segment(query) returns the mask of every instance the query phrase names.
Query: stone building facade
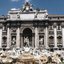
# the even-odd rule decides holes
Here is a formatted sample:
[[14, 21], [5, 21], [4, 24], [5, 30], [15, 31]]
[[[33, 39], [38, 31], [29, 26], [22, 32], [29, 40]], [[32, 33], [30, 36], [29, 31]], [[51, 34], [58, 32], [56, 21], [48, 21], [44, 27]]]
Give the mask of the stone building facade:
[[15, 47], [19, 48], [23, 47], [27, 45], [31, 47], [42, 47], [46, 49], [53, 49], [51, 48], [56, 49], [64, 49], [64, 15], [49, 15], [47, 11], [48, 10], [33, 9], [32, 5], [28, 2], [27, 2], [23, 5], [22, 9], [16, 9], [14, 8], [9, 11], [7, 15], [8, 16], [0, 16], [0, 48], [4, 47], [8, 48]]

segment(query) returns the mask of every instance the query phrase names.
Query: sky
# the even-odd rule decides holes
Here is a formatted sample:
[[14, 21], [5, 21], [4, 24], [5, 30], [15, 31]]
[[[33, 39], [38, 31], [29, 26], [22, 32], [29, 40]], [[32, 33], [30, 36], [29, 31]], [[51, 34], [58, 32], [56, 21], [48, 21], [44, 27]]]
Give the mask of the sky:
[[[26, 0], [26, 1], [30, 1], [30, 3], [34, 6], [32, 7], [36, 9], [37, 8], [42, 9], [46, 9], [48, 12], [48, 14], [59, 14], [63, 15], [64, 13], [64, 0]], [[0, 15], [7, 15], [8, 11], [12, 8], [20, 8], [21, 9], [25, 1], [25, 0], [0, 0]]]

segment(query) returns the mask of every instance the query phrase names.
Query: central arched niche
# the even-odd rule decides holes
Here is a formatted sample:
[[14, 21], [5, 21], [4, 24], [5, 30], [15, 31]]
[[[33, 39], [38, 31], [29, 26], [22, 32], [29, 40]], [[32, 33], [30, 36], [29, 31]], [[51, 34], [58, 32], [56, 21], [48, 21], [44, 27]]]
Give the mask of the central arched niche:
[[27, 46], [32, 46], [32, 30], [29, 28], [25, 28], [23, 31], [23, 44], [24, 46], [29, 45]]

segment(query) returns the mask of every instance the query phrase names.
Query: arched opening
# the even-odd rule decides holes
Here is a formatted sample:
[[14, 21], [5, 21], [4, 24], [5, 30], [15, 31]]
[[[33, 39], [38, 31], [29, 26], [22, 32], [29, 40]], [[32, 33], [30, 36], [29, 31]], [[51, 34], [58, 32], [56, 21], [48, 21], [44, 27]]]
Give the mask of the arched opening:
[[32, 30], [28, 28], [26, 28], [25, 30], [24, 28], [23, 35], [23, 44], [24, 46], [29, 45], [27, 46], [32, 46]]

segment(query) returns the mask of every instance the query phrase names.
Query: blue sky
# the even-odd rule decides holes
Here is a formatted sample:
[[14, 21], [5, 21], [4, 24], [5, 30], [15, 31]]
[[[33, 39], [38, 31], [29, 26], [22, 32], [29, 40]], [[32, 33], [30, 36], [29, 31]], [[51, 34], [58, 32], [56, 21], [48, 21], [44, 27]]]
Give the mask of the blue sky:
[[[43, 8], [48, 10], [48, 13], [51, 14], [64, 14], [64, 0], [30, 0], [30, 1], [33, 5], [34, 8], [38, 8], [43, 9]], [[6, 15], [8, 11], [12, 8], [20, 8], [21, 10], [23, 3], [24, 5], [24, 1], [26, 0], [0, 0], [0, 15]]]

